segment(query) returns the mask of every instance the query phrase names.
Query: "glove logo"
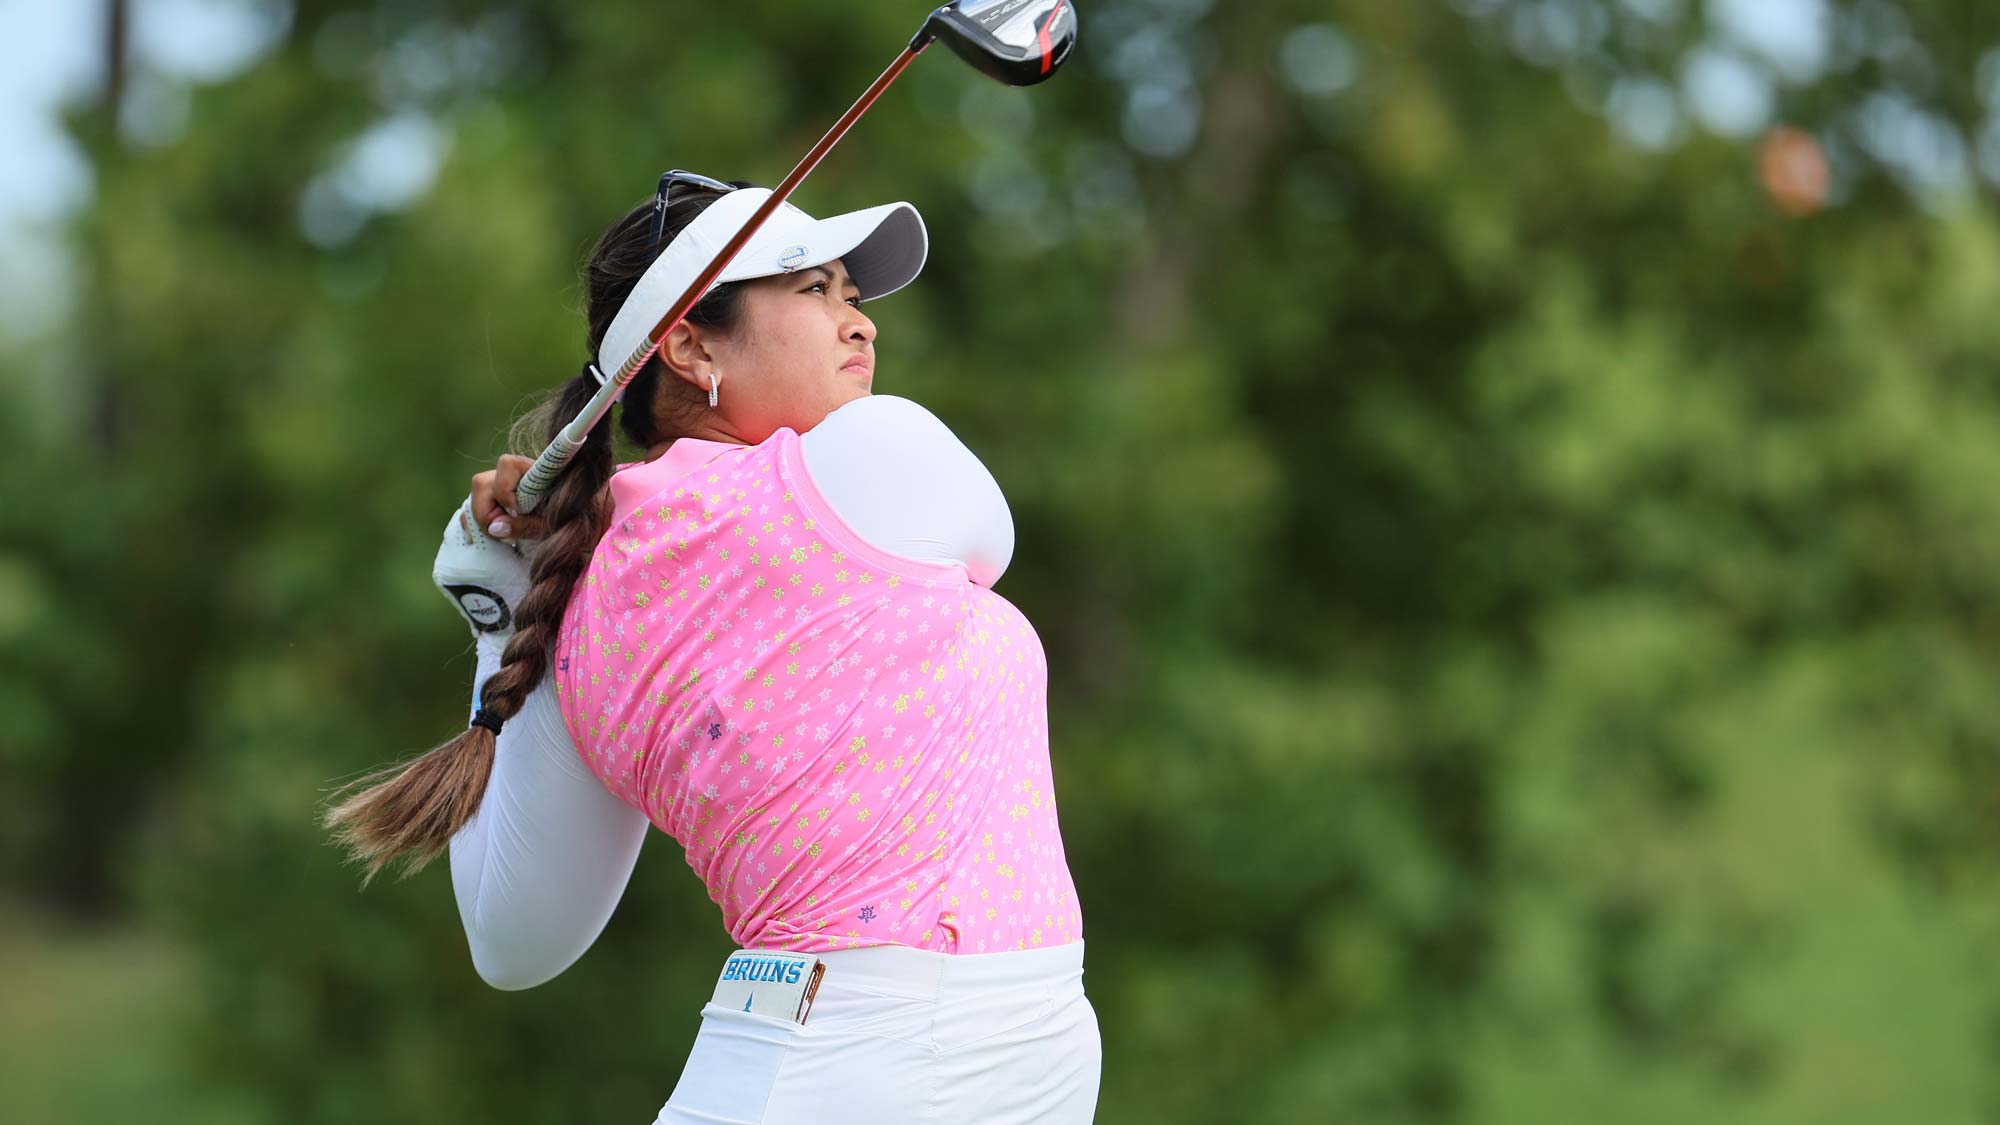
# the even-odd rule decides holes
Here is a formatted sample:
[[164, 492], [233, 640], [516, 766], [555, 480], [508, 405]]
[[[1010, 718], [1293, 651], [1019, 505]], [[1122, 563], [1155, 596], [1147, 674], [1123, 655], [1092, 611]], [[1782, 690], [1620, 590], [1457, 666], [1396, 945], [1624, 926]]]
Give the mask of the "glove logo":
[[461, 611], [476, 630], [487, 633], [496, 632], [508, 628], [511, 622], [511, 613], [504, 599], [492, 590], [474, 585], [447, 585], [443, 588], [455, 599]]

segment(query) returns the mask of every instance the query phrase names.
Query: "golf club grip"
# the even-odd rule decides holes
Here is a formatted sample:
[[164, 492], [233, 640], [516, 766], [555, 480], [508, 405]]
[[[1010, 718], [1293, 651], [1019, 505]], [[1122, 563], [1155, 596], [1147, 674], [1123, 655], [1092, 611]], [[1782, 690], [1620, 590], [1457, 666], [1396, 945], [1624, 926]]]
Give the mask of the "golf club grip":
[[516, 505], [518, 513], [527, 514], [534, 509], [583, 445], [583, 441], [571, 441], [566, 430], [552, 441], [537, 458], [516, 486]]

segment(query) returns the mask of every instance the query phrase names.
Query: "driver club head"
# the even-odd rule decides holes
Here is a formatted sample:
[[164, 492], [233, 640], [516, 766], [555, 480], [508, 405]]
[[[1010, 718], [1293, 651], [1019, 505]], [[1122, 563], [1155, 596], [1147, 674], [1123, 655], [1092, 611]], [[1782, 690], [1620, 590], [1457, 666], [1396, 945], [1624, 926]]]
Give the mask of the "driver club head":
[[1069, 0], [954, 0], [932, 11], [916, 39], [920, 43], [933, 37], [946, 43], [956, 54], [982, 72], [1010, 86], [1035, 85], [1054, 74], [1070, 54], [1076, 40], [1078, 25], [1074, 3]]

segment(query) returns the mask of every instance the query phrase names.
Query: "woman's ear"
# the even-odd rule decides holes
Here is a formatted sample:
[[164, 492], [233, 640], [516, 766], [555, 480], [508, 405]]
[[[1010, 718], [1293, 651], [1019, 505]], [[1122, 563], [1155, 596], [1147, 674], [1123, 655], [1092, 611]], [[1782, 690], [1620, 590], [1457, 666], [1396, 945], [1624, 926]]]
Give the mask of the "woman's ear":
[[684, 320], [672, 329], [660, 346], [659, 355], [668, 372], [674, 377], [707, 392], [707, 372], [712, 368], [714, 359], [707, 346], [705, 330]]

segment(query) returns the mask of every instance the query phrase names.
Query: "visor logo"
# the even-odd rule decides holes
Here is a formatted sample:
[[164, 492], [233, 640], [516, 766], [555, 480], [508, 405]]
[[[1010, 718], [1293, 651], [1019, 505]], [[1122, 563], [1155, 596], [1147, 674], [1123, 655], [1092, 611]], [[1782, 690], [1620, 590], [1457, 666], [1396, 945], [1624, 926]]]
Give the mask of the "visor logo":
[[808, 255], [807, 249], [802, 245], [795, 245], [786, 249], [777, 260], [777, 264], [787, 273], [791, 272], [803, 265]]

